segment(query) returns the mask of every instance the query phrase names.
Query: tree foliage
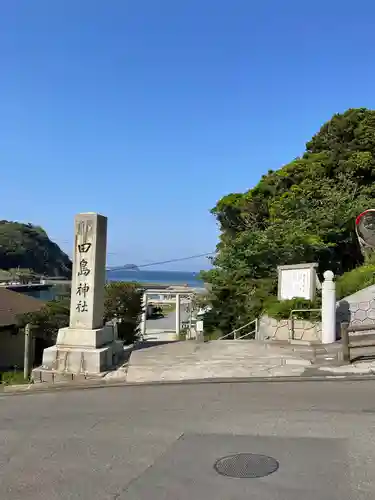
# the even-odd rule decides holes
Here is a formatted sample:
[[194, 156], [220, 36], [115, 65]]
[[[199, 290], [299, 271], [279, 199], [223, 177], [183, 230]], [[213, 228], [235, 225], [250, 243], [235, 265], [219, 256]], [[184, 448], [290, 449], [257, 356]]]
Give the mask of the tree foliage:
[[[118, 327], [119, 338], [128, 344], [134, 342], [138, 335], [138, 328], [139, 318], [142, 311], [142, 292], [137, 284], [133, 283], [119, 282], [109, 282], [105, 287], [104, 315], [103, 320], [105, 322], [115, 319], [119, 320]], [[38, 312], [26, 314], [20, 317], [19, 326], [23, 326], [30, 322], [35, 328], [37, 336], [54, 343], [59, 329], [69, 325], [70, 302], [70, 297], [61, 297], [58, 299], [47, 302], [43, 308]]]
[[336, 295], [338, 300], [348, 296], [362, 289], [375, 284], [375, 262], [366, 262], [365, 264], [345, 273], [339, 277], [336, 281]]
[[255, 187], [244, 193], [227, 195], [219, 201], [212, 211], [219, 223], [221, 234], [212, 270], [204, 273], [202, 278], [212, 286], [212, 305], [222, 330], [226, 332], [253, 319], [261, 312], [267, 299], [276, 293], [278, 265], [308, 262], [319, 262], [319, 272], [329, 269], [339, 275], [356, 267], [363, 260], [354, 230], [355, 217], [364, 210], [375, 205], [375, 111], [364, 109], [350, 109], [343, 114], [336, 114], [306, 145], [306, 150], [302, 157], [298, 158], [276, 171], [271, 171], [264, 175]]
[[265, 302], [264, 313], [271, 317], [279, 320], [284, 319], [289, 319], [292, 317], [295, 319], [303, 319], [315, 321], [321, 321], [321, 296], [319, 296], [313, 301], [308, 300], [301, 298], [296, 298], [288, 300], [283, 300], [279, 301], [275, 296], [273, 301], [272, 299]]
[[53, 276], [70, 277], [72, 264], [68, 256], [60, 249], [58, 245], [50, 240], [47, 234], [41, 227], [30, 224], [25, 224], [3, 220], [0, 223], [0, 269], [8, 270], [14, 268], [21, 268], [28, 269], [36, 273], [44, 275]]
[[142, 312], [142, 298], [143, 292], [136, 283], [118, 282], [110, 282], [105, 286], [104, 318], [106, 322], [115, 318], [119, 320], [118, 325], [118, 332], [119, 338], [127, 344], [131, 344], [137, 339], [139, 332], [139, 319]]
[[65, 297], [47, 302], [41, 310], [33, 313], [29, 313], [21, 316], [19, 320], [19, 326], [23, 326], [28, 323], [32, 324], [35, 329], [35, 335], [38, 337], [50, 342], [52, 344], [56, 341], [57, 333], [60, 328], [68, 327], [69, 323], [70, 299], [69, 297]]

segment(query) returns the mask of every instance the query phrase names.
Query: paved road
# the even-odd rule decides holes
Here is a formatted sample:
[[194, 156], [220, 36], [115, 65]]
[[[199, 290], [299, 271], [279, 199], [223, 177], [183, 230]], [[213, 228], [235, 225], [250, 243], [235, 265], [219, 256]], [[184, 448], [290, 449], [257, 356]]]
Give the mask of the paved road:
[[[317, 500], [374, 499], [375, 495], [374, 440], [375, 414], [374, 383], [364, 382], [327, 382], [214, 384], [108, 388], [0, 397], [0, 499], [5, 500], [214, 500]], [[235, 479], [218, 475], [213, 466], [217, 458], [242, 452], [256, 453], [273, 457], [279, 461], [279, 469], [267, 477], [252, 479]]]
[[[163, 330], [175, 330], [176, 324], [176, 313], [177, 312], [173, 311], [164, 317], [156, 319], [148, 319], [146, 322], [146, 330], [154, 330], [158, 329]], [[181, 321], [188, 321], [188, 315], [186, 311], [186, 306], [183, 304], [181, 304], [180, 309], [180, 313]]]

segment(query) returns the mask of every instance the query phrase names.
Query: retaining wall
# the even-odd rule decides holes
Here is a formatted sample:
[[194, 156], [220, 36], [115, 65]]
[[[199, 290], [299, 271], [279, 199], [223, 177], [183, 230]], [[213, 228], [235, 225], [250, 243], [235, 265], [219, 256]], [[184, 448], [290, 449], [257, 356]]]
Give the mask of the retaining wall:
[[[292, 337], [291, 320], [278, 320], [265, 315], [264, 315], [259, 319], [258, 328], [258, 340], [264, 340], [269, 339], [287, 341], [293, 338]], [[294, 320], [294, 340], [315, 341], [321, 341], [321, 322], [312, 322], [305, 320]]]

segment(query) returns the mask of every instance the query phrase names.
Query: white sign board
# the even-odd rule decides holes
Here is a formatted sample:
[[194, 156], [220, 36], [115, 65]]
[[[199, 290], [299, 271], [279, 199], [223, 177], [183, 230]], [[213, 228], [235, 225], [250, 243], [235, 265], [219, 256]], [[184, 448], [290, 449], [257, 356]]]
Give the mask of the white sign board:
[[316, 273], [314, 264], [306, 264], [306, 266], [301, 265], [291, 266], [279, 266], [279, 291], [278, 296], [279, 300], [286, 300], [296, 298], [303, 298], [308, 300], [312, 300], [315, 298], [316, 284]]

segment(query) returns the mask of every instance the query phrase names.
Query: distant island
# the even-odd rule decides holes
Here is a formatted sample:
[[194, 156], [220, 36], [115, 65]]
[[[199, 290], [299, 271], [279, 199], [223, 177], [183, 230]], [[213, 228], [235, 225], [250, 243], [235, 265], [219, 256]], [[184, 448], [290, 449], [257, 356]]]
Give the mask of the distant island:
[[44, 229], [31, 223], [26, 224], [4, 220], [0, 220], [0, 269], [6, 271], [13, 270], [18, 268], [30, 270], [37, 275], [53, 277], [71, 277], [72, 263], [68, 255], [63, 252], [57, 244], [50, 240]]

